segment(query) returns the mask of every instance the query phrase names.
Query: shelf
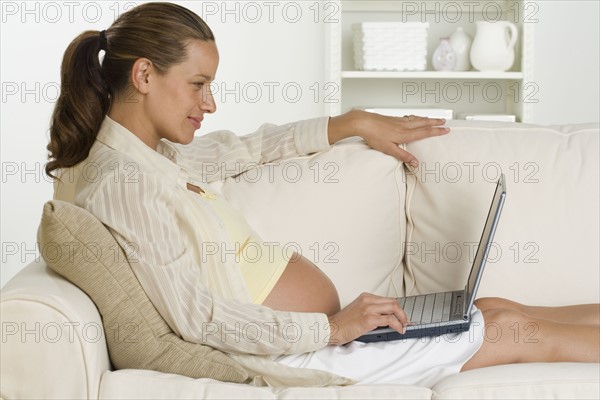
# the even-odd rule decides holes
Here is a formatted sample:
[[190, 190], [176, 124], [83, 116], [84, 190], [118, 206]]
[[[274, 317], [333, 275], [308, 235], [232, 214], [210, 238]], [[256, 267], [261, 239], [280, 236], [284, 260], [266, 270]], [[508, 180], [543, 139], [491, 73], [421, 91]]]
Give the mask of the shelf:
[[[329, 103], [329, 115], [338, 115], [350, 109], [366, 105], [384, 108], [404, 107], [409, 108], [428, 107], [452, 109], [457, 111], [481, 114], [514, 114], [519, 122], [530, 122], [533, 103], [538, 90], [533, 79], [534, 40], [536, 24], [528, 23], [538, 10], [534, 2], [523, 0], [481, 0], [477, 1], [459, 0], [418, 1], [404, 0], [331, 0], [326, 4], [333, 4], [337, 12], [337, 23], [328, 24], [326, 46], [330, 49], [325, 66], [329, 79], [339, 90], [338, 101]], [[515, 48], [514, 66], [508, 72], [453, 71], [434, 71], [430, 59], [439, 42], [437, 38], [448, 36], [460, 26], [474, 39], [477, 32], [475, 22], [496, 16], [501, 12], [501, 19], [516, 23], [519, 33], [519, 39]], [[364, 22], [405, 22], [429, 22], [427, 49], [427, 71], [362, 71], [355, 68], [352, 24]]]
[[402, 0], [342, 0], [341, 5], [343, 12], [400, 12], [413, 15], [417, 12], [425, 11], [428, 15], [435, 14], [443, 14], [447, 15], [454, 12], [467, 12], [480, 13], [488, 7], [495, 11], [499, 8], [503, 10], [509, 10], [515, 0], [486, 0], [474, 1], [460, 0], [456, 1], [444, 0], [427, 3], [423, 1], [418, 2], [413, 0], [408, 1]]
[[491, 72], [469, 71], [387, 71], [342, 71], [341, 78], [385, 78], [408, 79], [478, 79], [483, 80], [487, 79], [494, 80], [519, 80], [523, 79], [523, 72]]

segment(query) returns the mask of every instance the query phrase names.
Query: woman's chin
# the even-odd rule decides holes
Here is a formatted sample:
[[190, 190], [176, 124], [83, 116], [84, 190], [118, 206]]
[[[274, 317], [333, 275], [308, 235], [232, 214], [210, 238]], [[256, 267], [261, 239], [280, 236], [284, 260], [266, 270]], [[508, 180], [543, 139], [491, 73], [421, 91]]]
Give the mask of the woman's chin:
[[194, 137], [195, 131], [192, 131], [191, 134], [181, 135], [183, 136], [179, 137], [178, 143], [185, 145], [189, 144], [193, 141]]

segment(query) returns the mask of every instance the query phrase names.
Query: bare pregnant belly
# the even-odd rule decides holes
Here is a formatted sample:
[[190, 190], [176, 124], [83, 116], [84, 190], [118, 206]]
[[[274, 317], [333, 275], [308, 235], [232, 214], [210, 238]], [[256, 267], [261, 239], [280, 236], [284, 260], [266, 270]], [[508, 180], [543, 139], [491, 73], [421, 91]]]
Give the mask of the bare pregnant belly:
[[296, 253], [291, 259], [283, 273], [270, 293], [262, 304], [273, 309], [283, 311], [310, 312], [316, 312], [323, 313], [330, 315], [334, 314], [340, 310], [340, 305], [338, 293], [330, 279], [310, 261], [304, 257]]

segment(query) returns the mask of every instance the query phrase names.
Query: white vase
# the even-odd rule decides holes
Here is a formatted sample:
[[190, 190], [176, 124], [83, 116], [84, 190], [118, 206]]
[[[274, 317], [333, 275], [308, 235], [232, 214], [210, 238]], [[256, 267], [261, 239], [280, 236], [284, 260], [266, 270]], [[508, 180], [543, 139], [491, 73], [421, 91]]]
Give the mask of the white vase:
[[456, 64], [454, 68], [455, 71], [469, 71], [471, 68], [470, 56], [470, 52], [472, 41], [471, 36], [465, 32], [462, 27], [458, 27], [454, 33], [450, 37], [450, 44], [456, 56]]
[[514, 49], [518, 36], [518, 31], [516, 25], [508, 21], [498, 21], [494, 22], [480, 21], [476, 21], [477, 31], [471, 47], [470, 56], [471, 62], [474, 68], [480, 71], [501, 72], [505, 71], [511, 68], [514, 62]]
[[434, 52], [432, 58], [432, 65], [435, 70], [440, 71], [452, 71], [456, 64], [456, 56], [450, 45], [448, 36], [440, 39], [440, 43]]

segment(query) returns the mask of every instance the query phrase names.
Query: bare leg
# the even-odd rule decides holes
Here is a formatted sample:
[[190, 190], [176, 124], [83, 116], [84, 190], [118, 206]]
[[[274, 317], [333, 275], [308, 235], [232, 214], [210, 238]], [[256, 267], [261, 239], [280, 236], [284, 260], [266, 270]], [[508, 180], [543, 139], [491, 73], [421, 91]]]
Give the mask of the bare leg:
[[463, 366], [462, 371], [489, 366], [514, 363], [533, 362], [600, 362], [600, 328], [588, 325], [576, 325], [559, 323], [542, 319], [537, 319], [512, 309], [489, 309], [483, 311], [486, 328], [484, 343], [478, 352]]
[[535, 318], [570, 324], [600, 326], [600, 304], [591, 304], [577, 305], [558, 307], [548, 307], [528, 306], [512, 301], [500, 298], [482, 298], [475, 301], [476, 306], [483, 311], [491, 309], [503, 308], [504, 309], [512, 309]]

